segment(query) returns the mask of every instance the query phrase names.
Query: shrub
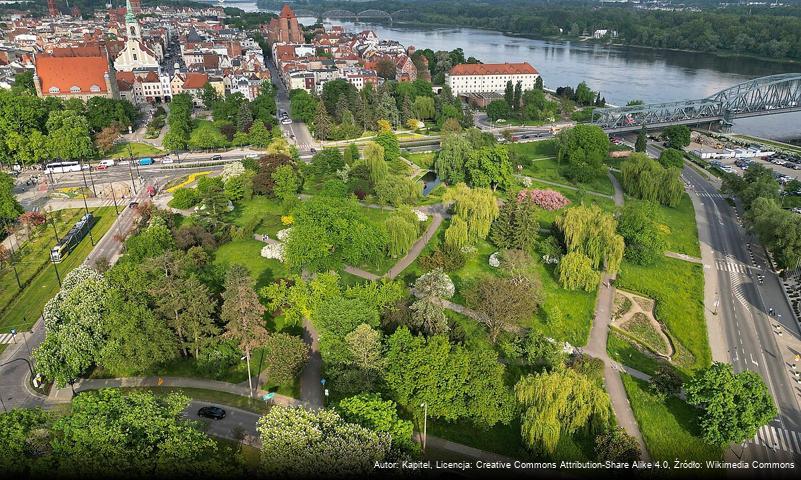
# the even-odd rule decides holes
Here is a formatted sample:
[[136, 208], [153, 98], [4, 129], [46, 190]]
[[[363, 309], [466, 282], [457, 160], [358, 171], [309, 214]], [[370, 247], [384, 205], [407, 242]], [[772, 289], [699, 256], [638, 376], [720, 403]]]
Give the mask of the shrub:
[[171, 207], [179, 209], [187, 209], [196, 205], [199, 201], [196, 189], [192, 188], [181, 188], [176, 190], [168, 205]]
[[529, 201], [542, 208], [549, 211], [554, 211], [565, 207], [570, 204], [570, 201], [563, 195], [559, 192], [548, 189], [524, 189], [519, 192], [516, 198], [518, 203]]

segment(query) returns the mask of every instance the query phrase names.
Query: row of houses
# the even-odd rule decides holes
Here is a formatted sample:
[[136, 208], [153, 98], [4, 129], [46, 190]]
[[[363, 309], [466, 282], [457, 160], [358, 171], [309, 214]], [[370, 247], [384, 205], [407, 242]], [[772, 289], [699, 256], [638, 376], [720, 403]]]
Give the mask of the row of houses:
[[[129, 0], [126, 8], [97, 11], [92, 19], [66, 17], [35, 19], [23, 13], [12, 13], [3, 19], [8, 28], [0, 45], [0, 87], [9, 87], [14, 74], [28, 70], [34, 74], [34, 83], [38, 95], [87, 100], [94, 96], [126, 99], [136, 104], [166, 102], [178, 93], [190, 93], [198, 106], [202, 105], [202, 92], [207, 83], [221, 95], [240, 93], [251, 101], [259, 94], [262, 83], [271, 79], [260, 46], [243, 32], [224, 26], [224, 9], [216, 7], [196, 9], [160, 6], [141, 10], [135, 16]], [[9, 71], [8, 82], [3, 75], [4, 69]]]
[[[379, 39], [373, 31], [367, 30], [357, 33], [346, 33], [342, 27], [334, 26], [330, 30], [320, 29], [313, 32], [309, 42], [304, 36], [293, 10], [285, 4], [277, 18], [261, 28], [271, 43], [272, 54], [283, 83], [289, 88], [320, 92], [326, 82], [336, 79], [344, 79], [360, 90], [369, 84], [376, 85], [389, 78], [401, 81], [415, 81], [418, 77], [418, 69], [411, 57], [414, 52], [414, 47], [407, 48], [393, 40]], [[427, 65], [424, 74], [428, 75]]]

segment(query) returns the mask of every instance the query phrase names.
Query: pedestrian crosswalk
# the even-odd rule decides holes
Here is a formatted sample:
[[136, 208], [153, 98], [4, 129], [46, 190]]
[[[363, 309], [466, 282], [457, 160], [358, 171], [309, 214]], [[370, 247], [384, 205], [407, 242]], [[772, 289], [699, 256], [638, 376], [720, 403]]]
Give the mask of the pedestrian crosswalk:
[[736, 273], [748, 274], [750, 267], [744, 264], [735, 261], [727, 260], [728, 261], [720, 260], [716, 260], [716, 268], [721, 271], [725, 271], [729, 272]]
[[0, 344], [9, 344], [13, 342], [13, 337], [11, 333], [2, 333], [4, 334], [0, 334]]
[[726, 195], [718, 193], [704, 192], [695, 192], [697, 196], [701, 197], [712, 198], [726, 198]]
[[759, 429], [755, 437], [747, 443], [764, 446], [776, 450], [781, 450], [790, 452], [801, 455], [801, 433], [769, 425], [765, 425]]

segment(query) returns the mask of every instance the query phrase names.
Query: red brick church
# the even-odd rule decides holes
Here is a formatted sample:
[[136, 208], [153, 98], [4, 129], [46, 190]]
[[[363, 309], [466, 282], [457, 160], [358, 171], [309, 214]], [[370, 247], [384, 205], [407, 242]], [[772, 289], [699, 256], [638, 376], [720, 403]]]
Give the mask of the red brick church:
[[292, 9], [285, 3], [278, 18], [271, 20], [268, 27], [268, 39], [270, 43], [293, 43], [300, 44], [304, 43], [304, 37], [296, 16]]

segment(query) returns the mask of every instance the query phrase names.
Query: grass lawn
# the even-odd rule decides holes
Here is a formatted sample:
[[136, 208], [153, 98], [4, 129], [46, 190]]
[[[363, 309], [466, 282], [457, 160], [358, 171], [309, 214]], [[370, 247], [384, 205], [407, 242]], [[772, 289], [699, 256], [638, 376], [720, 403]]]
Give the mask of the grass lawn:
[[689, 196], [685, 192], [682, 196], [681, 201], [677, 207], [673, 208], [661, 206], [660, 209], [662, 216], [662, 220], [670, 229], [670, 233], [667, 238], [667, 250], [692, 256], [700, 257], [700, 248], [693, 204]]
[[[143, 156], [164, 154], [164, 151], [156, 147], [149, 144], [137, 142], [122, 142], [120, 143], [116, 143], [111, 151], [107, 155], [108, 158], [118, 159], [119, 158], [128, 158], [132, 154], [135, 159]], [[128, 148], [129, 144], [131, 148], [130, 153]]]
[[596, 296], [596, 291], [588, 292], [581, 290], [567, 290], [560, 287], [558, 283], [554, 271], [556, 266], [535, 262], [535, 268], [542, 285], [544, 296], [544, 301], [534, 318], [533, 326], [545, 335], [560, 341], [566, 341], [575, 346], [582, 346], [587, 343], [590, 331]]
[[249, 200], [243, 200], [236, 203], [233, 211], [229, 213], [228, 219], [238, 226], [242, 227], [252, 222], [257, 222], [255, 230], [255, 233], [266, 234], [274, 239], [277, 232], [288, 227], [281, 223], [280, 216], [288, 214], [279, 201], [265, 196], [255, 195]]
[[660, 364], [656, 358], [644, 353], [638, 349], [628, 340], [621, 334], [612, 329], [609, 334], [607, 345], [607, 351], [612, 359], [622, 364], [651, 375], [655, 373]]
[[605, 172], [588, 182], [573, 182], [565, 177], [562, 173], [562, 167], [558, 165], [555, 157], [552, 157], [533, 161], [528, 165], [524, 167], [521, 173], [530, 177], [582, 188], [586, 190], [611, 195], [614, 193], [614, 187]]
[[704, 316], [703, 293], [703, 271], [701, 265], [670, 258], [662, 257], [654, 265], [646, 267], [624, 262], [616, 282], [616, 286], [642, 294], [656, 300], [655, 315], [657, 319], [665, 324], [677, 350], [673, 360], [684, 373], [709, 365], [711, 361]]
[[268, 412], [270, 407], [267, 403], [261, 400], [237, 395], [230, 393], [204, 389], [171, 387], [124, 387], [119, 389], [124, 392], [149, 391], [157, 395], [167, 395], [175, 392], [182, 393], [195, 400], [225, 406], [230, 406], [257, 413], [264, 414]]
[[647, 383], [622, 373], [623, 382], [634, 414], [644, 438], [647, 448], [654, 460], [665, 460], [672, 461], [676, 459], [701, 461], [721, 459], [723, 451], [718, 447], [709, 445], [702, 440], [698, 420], [698, 410], [676, 397], [672, 397], [662, 400], [650, 393]]
[[[19, 268], [21, 281], [25, 281], [24, 272], [30, 279], [30, 284], [18, 295], [14, 295], [18, 292], [13, 270], [4, 271], [0, 277], [0, 301], [7, 306], [0, 317], [0, 331], [6, 331], [15, 328], [20, 331], [29, 329], [37, 320], [46, 304], [60, 289], [54, 268], [49, 262], [49, 251], [55, 240], [47, 234], [43, 234], [31, 247], [30, 253], [26, 253]], [[81, 264], [93, 248], [88, 234], [57, 267], [62, 279], [72, 270]], [[91, 231], [97, 243], [111, 226], [116, 217], [113, 207], [99, 207], [90, 210], [96, 219]], [[61, 236], [80, 218], [82, 209], [65, 210], [61, 221], [62, 225], [58, 229]]]
[[450, 423], [428, 419], [428, 432], [432, 435], [483, 450], [496, 453], [517, 459], [556, 459], [585, 460], [593, 458], [593, 440], [580, 433], [573, 436], [562, 435], [555, 452], [551, 457], [541, 454], [537, 454], [525, 448], [521, 439], [519, 418], [515, 418], [509, 425], [499, 425], [489, 428], [476, 426], [469, 422]]
[[424, 153], [408, 153], [403, 155], [406, 159], [424, 169], [431, 169], [433, 166], [435, 155], [433, 152], [426, 152]]
[[281, 278], [287, 277], [289, 272], [284, 264], [278, 260], [261, 257], [261, 249], [267, 244], [253, 239], [246, 239], [242, 240], [235, 240], [222, 245], [216, 250], [214, 264], [221, 265], [240, 264], [246, 267], [256, 282], [256, 290]]
[[555, 158], [557, 153], [557, 145], [555, 140], [543, 140], [545, 141], [540, 141], [521, 143], [513, 143], [508, 145], [508, 148], [513, 155], [516, 155], [533, 160], [548, 158]]

